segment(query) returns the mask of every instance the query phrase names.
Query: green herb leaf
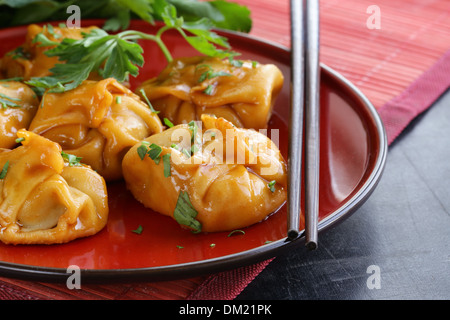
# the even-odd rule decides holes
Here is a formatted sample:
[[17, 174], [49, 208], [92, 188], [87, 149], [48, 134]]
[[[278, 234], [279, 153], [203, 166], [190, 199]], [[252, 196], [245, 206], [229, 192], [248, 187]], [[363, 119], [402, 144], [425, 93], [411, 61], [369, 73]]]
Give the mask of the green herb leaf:
[[274, 179], [272, 182], [271, 180], [268, 184], [268, 186], [271, 192], [275, 192], [275, 186], [276, 182]]
[[26, 139], [23, 137], [22, 137], [15, 139], [16, 144], [17, 143], [20, 143]]
[[43, 33], [44, 31], [35, 36], [35, 37], [32, 41], [32, 43], [38, 43], [39, 48], [40, 47], [49, 46], [59, 45], [59, 42], [53, 41], [47, 38], [47, 36]]
[[146, 94], [144, 90], [145, 89], [140, 89], [140, 92], [150, 109], [151, 109], [152, 113], [154, 113], [158, 114], [159, 112], [160, 111], [156, 111], [153, 107]]
[[29, 60], [30, 58], [30, 54], [24, 50], [22, 46], [20, 46], [15, 49], [5, 54], [12, 57], [12, 59], [16, 59], [20, 58], [22, 59]]
[[164, 176], [167, 177], [171, 176], [171, 165], [170, 161], [171, 155], [172, 154], [168, 153], [162, 156], [164, 168]]
[[150, 146], [150, 150], [147, 152], [150, 158], [157, 164], [159, 164], [161, 158], [160, 156], [162, 152], [162, 148], [159, 146], [153, 143]]
[[[50, 92], [61, 92], [73, 89], [80, 85], [83, 81], [87, 79], [92, 72], [96, 71], [104, 78], [113, 77], [119, 81], [123, 81], [127, 80], [129, 75], [138, 76], [138, 66], [142, 66], [144, 62], [142, 54], [144, 50], [136, 43], [129, 40], [125, 40], [120, 37], [124, 34], [108, 35], [104, 30], [98, 29], [93, 29], [88, 33], [83, 34], [83, 39], [77, 40], [65, 38], [59, 43], [51, 43], [44, 41], [45, 45], [55, 45], [55, 47], [46, 51], [45, 54], [50, 57], [57, 56], [60, 61], [66, 62], [62, 64], [56, 64], [51, 70], [52, 76], [33, 78], [26, 83], [37, 87], [49, 89]], [[40, 37], [37, 37], [39, 41], [47, 38], [41, 32]]]
[[242, 230], [235, 230], [231, 231], [228, 235], [228, 237], [230, 237], [237, 233], [241, 233], [241, 234], [245, 235], [245, 232]]
[[69, 166], [81, 166], [81, 164], [80, 162], [82, 158], [80, 157], [74, 156], [76, 155], [65, 153], [67, 152], [62, 151], [61, 154], [64, 160], [69, 163]]
[[143, 141], [142, 141], [140, 146], [137, 148], [137, 152], [141, 160], [144, 160], [146, 153], [147, 155], [148, 149], [148, 143], [146, 143]]
[[132, 232], [140, 235], [142, 233], [143, 229], [144, 228], [140, 225], [136, 228], [138, 229], [132, 230]]
[[198, 213], [195, 209], [190, 201], [188, 194], [185, 192], [181, 191], [178, 197], [177, 203], [174, 212], [174, 219], [180, 224], [188, 227], [192, 229], [195, 234], [201, 232], [201, 223], [195, 219]]
[[0, 94], [0, 105], [4, 108], [10, 107], [17, 108], [22, 107], [13, 101], [16, 101], [18, 102], [21, 101], [21, 100], [17, 98], [13, 98], [1, 93]]
[[239, 60], [235, 60], [234, 57], [229, 57], [229, 60], [230, 64], [236, 67], [242, 67], [243, 65], [243, 61]]
[[200, 17], [205, 17], [211, 20], [215, 26], [220, 28], [245, 32], [249, 32], [252, 27], [252, 21], [250, 17], [250, 10], [245, 6], [232, 2], [228, 2], [223, 0], [209, 1], [185, 0], [167, 0], [172, 4], [176, 6], [180, 14], [184, 17], [186, 21], [192, 20], [196, 20]]
[[[129, 76], [136, 77], [144, 63], [142, 47], [135, 41], [140, 40], [148, 40], [155, 41], [166, 57], [168, 61], [172, 60], [171, 54], [162, 40], [162, 35], [166, 30], [176, 29], [192, 47], [202, 54], [217, 57], [228, 57], [238, 55], [230, 50], [230, 46], [226, 38], [212, 31], [215, 25], [211, 20], [205, 17], [186, 22], [182, 16], [178, 16], [176, 7], [165, 0], [138, 0], [134, 1], [114, 0], [113, 7], [120, 8], [125, 12], [132, 12], [150, 23], [154, 22], [154, 16], [161, 18], [165, 24], [155, 35], [133, 30], [127, 30], [114, 34], [109, 34], [103, 29], [93, 29], [88, 33], [83, 34], [83, 38], [79, 40], [65, 38], [60, 42], [51, 41], [42, 33], [38, 34], [33, 40], [43, 46], [53, 47], [44, 53], [51, 57], [57, 56], [59, 60], [64, 63], [57, 64], [50, 70], [53, 75], [46, 77], [34, 78], [26, 83], [39, 88], [47, 89], [51, 92], [63, 92], [75, 88], [88, 78], [92, 72], [96, 72], [104, 78], [112, 77], [120, 82], [128, 80]], [[153, 112], [157, 113], [143, 92], [143, 96]], [[223, 1], [215, 1], [214, 7], [224, 7]], [[117, 24], [112, 26], [115, 20], [109, 20], [109, 27], [117, 28]], [[208, 76], [220, 76], [225, 74], [219, 72]], [[54, 28], [50, 26], [46, 28], [50, 33]], [[121, 13], [122, 20], [128, 13]], [[96, 5], [92, 8], [97, 8], [101, 5]], [[129, 22], [129, 17], [124, 19]], [[100, 1], [104, 4], [105, 0]]]
[[231, 74], [227, 72], [223, 71], [215, 71], [208, 65], [200, 65], [202, 66], [197, 66], [197, 69], [204, 68], [208, 68], [208, 70], [204, 71], [200, 76], [198, 80], [199, 83], [203, 82], [204, 80], [222, 76], [231, 76]]
[[203, 92], [207, 95], [212, 95], [214, 90], [214, 86], [212, 85], [208, 85], [204, 91]]
[[0, 173], [0, 178], [1, 180], [5, 179], [9, 166], [9, 159], [4, 165], [1, 172]]
[[136, 0], [132, 1], [122, 0], [0, 0], [1, 13], [0, 28], [20, 24], [24, 25], [37, 22], [65, 20], [68, 16], [67, 9], [69, 5], [79, 5], [83, 19], [100, 18], [108, 19], [105, 26], [113, 31], [124, 30], [128, 27], [130, 20], [135, 18], [142, 19], [151, 23], [155, 20], [161, 20], [160, 13], [168, 4], [174, 5], [185, 21], [194, 21], [204, 17], [210, 19], [215, 27], [245, 32], [249, 32], [252, 25], [249, 8], [236, 3], [222, 0], [208, 1], [186, 0]]
[[177, 13], [176, 7], [172, 5], [166, 5], [160, 14], [162, 19], [168, 28], [175, 28], [189, 44], [199, 52], [209, 56], [220, 57], [222, 58], [237, 54], [235, 53], [218, 48], [215, 46], [217, 45], [226, 49], [230, 49], [230, 45], [225, 37], [219, 35], [212, 31], [215, 26], [209, 19], [203, 18], [190, 22], [184, 22], [183, 18], [178, 16]]
[[165, 124], [166, 125], [170, 128], [172, 128], [174, 125], [169, 119], [165, 118], [163, 120]]

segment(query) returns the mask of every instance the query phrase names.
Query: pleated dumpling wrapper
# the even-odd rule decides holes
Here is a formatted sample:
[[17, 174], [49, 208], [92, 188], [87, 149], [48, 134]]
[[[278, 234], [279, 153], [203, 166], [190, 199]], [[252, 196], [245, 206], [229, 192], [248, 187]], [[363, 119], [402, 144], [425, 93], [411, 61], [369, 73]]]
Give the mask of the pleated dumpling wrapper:
[[123, 162], [123, 172], [127, 187], [138, 201], [152, 210], [174, 218], [179, 224], [195, 232], [209, 232], [228, 231], [246, 227], [261, 221], [279, 209], [286, 200], [287, 176], [285, 162], [277, 146], [265, 135], [255, 130], [238, 128], [224, 118], [216, 118], [205, 114], [201, 118], [202, 122], [176, 125], [137, 144], [125, 156]]
[[36, 112], [39, 102], [39, 101], [33, 90], [25, 84], [15, 81], [0, 81], [0, 148], [5, 148], [10, 149], [18, 145], [15, 141], [18, 130], [24, 128], [27, 130]]
[[0, 165], [3, 169], [0, 176], [0, 241], [9, 244], [54, 244], [65, 243], [78, 238], [94, 235], [105, 227], [108, 217], [108, 199], [106, 185], [104, 179], [88, 166], [80, 165], [71, 160], [72, 157], [66, 156], [70, 161], [65, 161], [59, 145], [45, 138], [28, 131], [21, 129], [17, 134], [23, 145], [11, 150], [4, 149], [0, 150]]
[[27, 28], [27, 32], [24, 43], [18, 47], [4, 55], [0, 62], [0, 73], [5, 78], [23, 77], [24, 80], [28, 80], [34, 77], [42, 77], [51, 75], [50, 69], [54, 67], [56, 63], [64, 63], [58, 60], [58, 57], [50, 57], [43, 53], [54, 46], [43, 46], [37, 41], [36, 36], [41, 33], [49, 40], [55, 42], [60, 42], [65, 38], [78, 40], [83, 38], [83, 33], [87, 33], [95, 27], [78, 28], [54, 27], [50, 25], [40, 26], [36, 24], [30, 24]]
[[244, 61], [229, 59], [223, 59], [198, 56], [173, 60], [157, 77], [147, 80], [135, 91], [140, 95], [142, 89], [155, 109], [161, 112], [160, 116], [168, 119], [175, 124], [188, 123], [192, 120], [200, 120], [201, 113], [212, 114], [218, 117], [222, 117], [231, 122], [238, 127], [258, 129], [265, 129], [272, 114], [272, 109], [278, 95], [282, 88], [284, 80], [283, 75], [279, 68], [272, 64], [262, 64], [250, 61]]
[[43, 96], [41, 104], [30, 126], [30, 130], [60, 144], [64, 151], [82, 158], [82, 162], [88, 164], [108, 181], [118, 180], [122, 178], [121, 162], [124, 155], [135, 144], [148, 136], [163, 131], [163, 126], [157, 114], [135, 94], [113, 78], [98, 81], [86, 80], [80, 86], [72, 90], [61, 93], [47, 93]]

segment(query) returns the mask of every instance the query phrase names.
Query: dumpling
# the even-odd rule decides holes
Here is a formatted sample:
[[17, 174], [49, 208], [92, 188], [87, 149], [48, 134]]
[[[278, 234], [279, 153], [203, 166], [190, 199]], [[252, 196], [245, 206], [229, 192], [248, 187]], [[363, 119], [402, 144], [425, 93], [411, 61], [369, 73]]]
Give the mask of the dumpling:
[[23, 128], [27, 129], [33, 118], [39, 105], [39, 101], [33, 90], [23, 83], [15, 81], [0, 81], [0, 148], [5, 148], [10, 149], [17, 145], [16, 140], [17, 131]]
[[182, 225], [197, 232], [212, 232], [233, 230], [251, 225], [261, 221], [281, 207], [286, 200], [287, 179], [285, 162], [277, 146], [265, 135], [254, 130], [238, 128], [223, 118], [217, 118], [203, 114], [198, 125], [194, 122], [174, 126], [139, 143], [129, 150], [123, 160], [123, 172], [127, 187], [138, 201], [146, 207], [165, 215], [172, 217]]
[[108, 216], [108, 199], [105, 181], [101, 176], [87, 166], [80, 166], [70, 165], [63, 158], [61, 149], [59, 145], [45, 138], [21, 128], [17, 135], [23, 145], [11, 150], [4, 149], [0, 151], [0, 165], [3, 169], [0, 178], [0, 241], [9, 244], [51, 244], [64, 243], [82, 237], [93, 235], [100, 231], [106, 224]]
[[138, 96], [114, 79], [110, 78], [99, 81], [87, 80], [75, 89], [61, 93], [47, 93], [43, 96], [41, 105], [28, 129], [60, 144], [64, 151], [82, 158], [83, 163], [88, 164], [108, 181], [122, 179], [121, 161], [127, 150], [144, 138], [163, 130], [163, 126], [157, 114], [150, 109], [148, 105], [141, 101]]
[[82, 39], [82, 33], [87, 33], [92, 29], [97, 27], [78, 28], [56, 27], [46, 26], [42, 27], [36, 24], [30, 24], [28, 27], [25, 42], [20, 46], [5, 55], [0, 61], [0, 73], [5, 78], [23, 77], [24, 80], [28, 80], [32, 77], [41, 77], [48, 76], [52, 73], [49, 70], [57, 63], [64, 63], [58, 60], [58, 57], [48, 57], [44, 52], [52, 47], [42, 46], [34, 40], [37, 35], [42, 32], [50, 41], [61, 42], [64, 38], [77, 39]]
[[273, 104], [283, 85], [284, 78], [278, 67], [272, 64], [261, 64], [254, 62], [196, 56], [173, 60], [157, 77], [147, 80], [135, 92], [140, 95], [142, 89], [155, 109], [161, 112], [160, 116], [165, 117], [175, 124], [187, 123], [193, 120], [200, 120], [201, 114], [213, 114], [218, 117], [222, 117], [239, 127], [258, 129], [265, 129], [271, 116]]

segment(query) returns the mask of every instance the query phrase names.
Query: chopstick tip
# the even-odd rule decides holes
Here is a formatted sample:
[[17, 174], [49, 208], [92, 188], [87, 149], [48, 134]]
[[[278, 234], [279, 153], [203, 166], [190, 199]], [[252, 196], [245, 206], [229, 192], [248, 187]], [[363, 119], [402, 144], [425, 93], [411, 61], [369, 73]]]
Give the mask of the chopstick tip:
[[317, 242], [313, 241], [310, 241], [305, 244], [305, 245], [307, 249], [311, 251], [316, 250], [318, 246]]
[[299, 237], [299, 232], [297, 230], [293, 230], [293, 229], [288, 231], [287, 236], [289, 240], [294, 240]]

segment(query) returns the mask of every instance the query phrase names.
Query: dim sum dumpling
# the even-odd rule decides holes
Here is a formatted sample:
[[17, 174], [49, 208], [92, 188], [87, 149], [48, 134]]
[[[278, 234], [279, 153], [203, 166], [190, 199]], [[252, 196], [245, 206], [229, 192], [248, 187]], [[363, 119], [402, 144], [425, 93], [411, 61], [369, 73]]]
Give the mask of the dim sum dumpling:
[[60, 145], [33, 133], [22, 129], [18, 131], [18, 136], [22, 141], [22, 145], [12, 150], [2, 149], [0, 153], [0, 164], [3, 168], [3, 174], [0, 180], [0, 241], [9, 244], [51, 244], [64, 243], [78, 238], [92, 235], [98, 232], [105, 226], [108, 216], [108, 200], [105, 180], [88, 166], [71, 166], [63, 159]]
[[[125, 156], [122, 164], [124, 176], [127, 186], [137, 200], [147, 207], [155, 211], [174, 218], [181, 224], [196, 231], [209, 232], [226, 231], [245, 227], [263, 220], [278, 209], [286, 200], [286, 164], [277, 146], [265, 135], [254, 130], [235, 127], [227, 120], [202, 114], [201, 127], [193, 124], [180, 124], [148, 138], [131, 148]], [[192, 214], [185, 214], [187, 209]]]
[[213, 114], [218, 117], [222, 117], [239, 127], [258, 129], [266, 128], [272, 112], [273, 105], [283, 85], [284, 78], [278, 67], [272, 64], [261, 64], [250, 61], [241, 61], [198, 56], [177, 59], [173, 60], [157, 77], [145, 81], [137, 90], [138, 95], [142, 89], [155, 109], [161, 112], [160, 116], [167, 118], [174, 124], [188, 123], [192, 120], [200, 120], [201, 114]]
[[60, 42], [65, 38], [78, 40], [83, 38], [82, 34], [87, 33], [92, 29], [97, 27], [76, 28], [58, 27], [46, 26], [42, 27], [36, 24], [29, 24], [25, 40], [23, 44], [12, 51], [7, 53], [0, 61], [0, 73], [6, 78], [23, 77], [24, 80], [28, 80], [33, 77], [42, 77], [51, 75], [50, 69], [57, 63], [64, 63], [58, 60], [58, 57], [48, 57], [44, 52], [52, 47], [47, 46], [41, 46], [39, 42], [34, 40], [39, 33], [43, 33], [49, 40], [56, 42]]
[[27, 129], [33, 118], [40, 103], [33, 90], [23, 83], [15, 81], [2, 81], [0, 84], [0, 101], [3, 101], [0, 105], [0, 148], [13, 148], [16, 144], [16, 137], [18, 130], [23, 128]]
[[82, 162], [88, 164], [108, 181], [116, 180], [122, 178], [121, 161], [128, 149], [144, 138], [163, 130], [163, 126], [157, 114], [150, 109], [140, 98], [113, 78], [98, 81], [88, 80], [75, 89], [61, 93], [46, 93], [30, 126], [29, 130], [45, 137], [60, 144], [64, 151], [82, 158]]

